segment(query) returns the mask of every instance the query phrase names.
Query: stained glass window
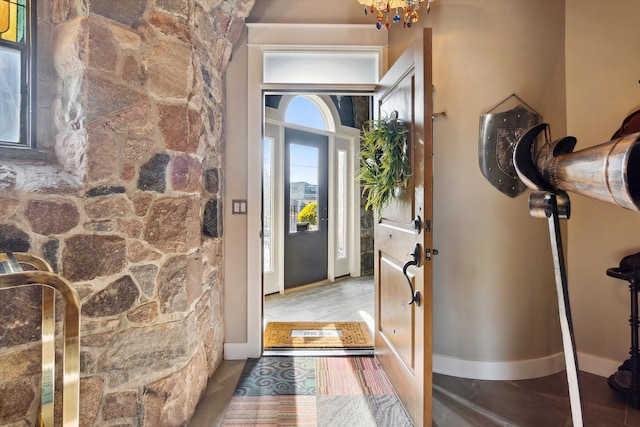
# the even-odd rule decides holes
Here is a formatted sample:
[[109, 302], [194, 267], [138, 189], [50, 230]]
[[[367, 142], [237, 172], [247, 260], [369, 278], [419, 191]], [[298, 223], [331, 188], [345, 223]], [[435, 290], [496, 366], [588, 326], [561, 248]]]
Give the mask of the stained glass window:
[[31, 63], [30, 59], [29, 18], [31, 12], [29, 0], [0, 0], [0, 146], [30, 146], [28, 129], [29, 117], [27, 117], [30, 98], [30, 80], [29, 75]]

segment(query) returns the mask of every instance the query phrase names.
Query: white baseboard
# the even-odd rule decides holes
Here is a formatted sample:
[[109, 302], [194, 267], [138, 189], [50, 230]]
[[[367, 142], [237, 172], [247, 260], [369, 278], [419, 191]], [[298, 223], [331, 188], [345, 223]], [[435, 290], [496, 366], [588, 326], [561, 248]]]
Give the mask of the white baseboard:
[[260, 357], [262, 351], [258, 350], [256, 353], [256, 345], [252, 343], [224, 343], [224, 360], [242, 360], [250, 358], [256, 358]]
[[519, 361], [491, 362], [473, 361], [437, 355], [433, 354], [433, 372], [435, 373], [471, 379], [492, 380], [516, 380], [543, 377], [557, 373], [565, 369], [564, 356], [562, 352], [541, 358]]
[[[433, 372], [440, 374], [472, 379], [491, 380], [516, 380], [542, 377], [554, 374], [565, 369], [564, 353], [560, 352], [553, 355], [541, 358], [519, 361], [497, 362], [486, 362], [472, 361], [433, 354]], [[578, 353], [579, 370], [603, 377], [607, 377], [617, 371], [620, 361], [615, 361], [583, 353]]]
[[[433, 372], [440, 374], [464, 378], [487, 380], [516, 380], [543, 377], [557, 373], [565, 369], [564, 354], [560, 352], [553, 355], [541, 358], [520, 361], [492, 362], [472, 361], [433, 354]], [[585, 353], [578, 353], [579, 367], [581, 371], [604, 377], [607, 377], [617, 371], [622, 362], [603, 358]], [[224, 360], [241, 360], [260, 357], [260, 351], [256, 351], [256, 345], [252, 343], [224, 343]]]
[[608, 377], [617, 371], [619, 366], [621, 365], [623, 361], [616, 361], [599, 357], [584, 353], [578, 352], [578, 358], [579, 370], [603, 377]]

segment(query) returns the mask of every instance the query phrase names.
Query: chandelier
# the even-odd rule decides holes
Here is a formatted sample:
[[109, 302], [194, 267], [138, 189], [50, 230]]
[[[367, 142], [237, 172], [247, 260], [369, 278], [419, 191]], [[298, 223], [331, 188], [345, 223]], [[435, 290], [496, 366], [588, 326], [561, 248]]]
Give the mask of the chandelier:
[[365, 15], [370, 13], [376, 15], [376, 27], [379, 29], [383, 28], [388, 29], [392, 23], [399, 23], [402, 21], [405, 28], [411, 27], [414, 23], [418, 21], [418, 10], [423, 2], [427, 2], [426, 10], [429, 14], [431, 3], [435, 0], [390, 0], [386, 1], [380, 0], [356, 0], [365, 6], [364, 11]]

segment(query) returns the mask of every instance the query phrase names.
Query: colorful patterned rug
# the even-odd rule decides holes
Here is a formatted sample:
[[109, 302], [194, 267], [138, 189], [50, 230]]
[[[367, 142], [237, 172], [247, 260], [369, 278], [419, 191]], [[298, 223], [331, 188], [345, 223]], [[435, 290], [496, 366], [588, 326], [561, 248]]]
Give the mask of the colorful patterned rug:
[[373, 348], [373, 342], [367, 324], [363, 322], [269, 322], [264, 333], [264, 348], [270, 349], [279, 348]]
[[387, 426], [400, 427], [413, 425], [388, 381], [376, 359], [371, 357], [281, 357], [269, 356], [247, 361], [225, 415], [222, 426], [303, 426], [360, 427]]

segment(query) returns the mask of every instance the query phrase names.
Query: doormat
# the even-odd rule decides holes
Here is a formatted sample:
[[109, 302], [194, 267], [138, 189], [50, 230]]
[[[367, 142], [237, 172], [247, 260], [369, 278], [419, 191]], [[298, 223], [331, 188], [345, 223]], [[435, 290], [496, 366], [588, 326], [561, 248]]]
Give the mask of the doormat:
[[373, 342], [366, 323], [362, 322], [269, 322], [265, 330], [264, 337], [264, 348], [373, 348]]

